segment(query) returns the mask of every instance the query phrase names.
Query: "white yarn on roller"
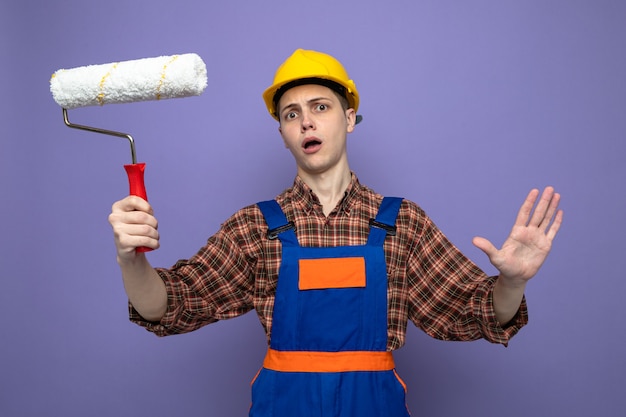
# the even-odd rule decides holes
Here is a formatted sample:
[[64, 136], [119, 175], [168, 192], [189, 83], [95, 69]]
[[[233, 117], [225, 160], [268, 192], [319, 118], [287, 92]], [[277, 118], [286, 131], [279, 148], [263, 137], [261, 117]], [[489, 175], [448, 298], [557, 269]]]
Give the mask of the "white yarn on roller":
[[68, 69], [60, 69], [53, 74], [49, 84], [54, 100], [62, 107], [67, 109], [116, 103], [125, 103], [186, 97], [200, 95], [207, 86], [207, 76], [206, 65], [196, 53], [148, 58], [98, 65], [93, 65]]

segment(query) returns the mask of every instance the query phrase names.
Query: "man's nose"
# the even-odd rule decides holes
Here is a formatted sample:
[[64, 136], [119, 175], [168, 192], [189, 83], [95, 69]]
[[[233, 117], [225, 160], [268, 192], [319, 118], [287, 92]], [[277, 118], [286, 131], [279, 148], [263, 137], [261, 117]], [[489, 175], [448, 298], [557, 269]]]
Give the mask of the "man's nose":
[[302, 114], [302, 118], [301, 125], [302, 131], [306, 131], [314, 128], [315, 127], [313, 119], [311, 113], [305, 110]]

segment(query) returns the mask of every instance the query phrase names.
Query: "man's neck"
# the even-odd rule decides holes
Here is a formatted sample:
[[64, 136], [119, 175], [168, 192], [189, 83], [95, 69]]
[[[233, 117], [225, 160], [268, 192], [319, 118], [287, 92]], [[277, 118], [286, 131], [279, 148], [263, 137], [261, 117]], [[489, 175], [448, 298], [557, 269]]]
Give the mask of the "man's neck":
[[318, 198], [323, 208], [324, 215], [328, 216], [341, 200], [351, 180], [351, 174], [350, 170], [347, 166], [346, 169], [336, 171], [313, 175], [300, 172], [299, 175], [304, 182], [308, 185]]

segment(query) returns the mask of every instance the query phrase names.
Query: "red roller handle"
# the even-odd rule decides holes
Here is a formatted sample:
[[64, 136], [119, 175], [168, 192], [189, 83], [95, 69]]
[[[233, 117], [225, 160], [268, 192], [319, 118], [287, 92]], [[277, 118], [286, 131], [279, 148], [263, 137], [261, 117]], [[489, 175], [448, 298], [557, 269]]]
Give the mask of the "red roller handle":
[[[130, 195], [138, 196], [142, 198], [147, 201], [147, 196], [144, 179], [145, 163], [138, 163], [134, 164], [123, 165], [127, 173], [129, 182], [130, 190]], [[152, 248], [144, 247], [137, 247], [135, 252], [147, 252], [152, 250]]]

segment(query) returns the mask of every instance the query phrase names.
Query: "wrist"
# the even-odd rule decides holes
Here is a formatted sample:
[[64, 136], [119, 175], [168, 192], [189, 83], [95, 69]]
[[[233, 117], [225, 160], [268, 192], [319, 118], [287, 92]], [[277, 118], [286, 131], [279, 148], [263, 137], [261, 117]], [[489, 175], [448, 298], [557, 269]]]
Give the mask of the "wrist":
[[524, 290], [527, 284], [527, 280], [516, 278], [509, 277], [501, 273], [496, 281], [496, 285], [504, 289], [513, 290]]
[[134, 250], [130, 253], [118, 254], [116, 259], [119, 266], [123, 269], [134, 269], [143, 267], [147, 260], [145, 254]]

